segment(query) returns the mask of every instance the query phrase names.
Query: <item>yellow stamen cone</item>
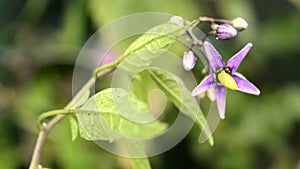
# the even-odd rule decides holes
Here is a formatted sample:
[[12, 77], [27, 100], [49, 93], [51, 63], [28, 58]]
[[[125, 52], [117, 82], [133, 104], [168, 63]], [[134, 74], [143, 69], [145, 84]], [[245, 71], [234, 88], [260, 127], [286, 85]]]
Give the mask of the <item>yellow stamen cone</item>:
[[217, 74], [218, 81], [223, 85], [228, 88], [232, 90], [237, 90], [238, 88], [238, 87], [235, 81], [231, 75], [227, 73], [223, 70], [221, 72]]

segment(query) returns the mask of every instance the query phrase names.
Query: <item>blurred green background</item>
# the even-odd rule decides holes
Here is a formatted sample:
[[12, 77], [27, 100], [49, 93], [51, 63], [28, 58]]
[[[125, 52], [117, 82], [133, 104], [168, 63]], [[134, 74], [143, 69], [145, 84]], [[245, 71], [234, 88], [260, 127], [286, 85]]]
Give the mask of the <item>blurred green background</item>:
[[[163, 154], [150, 158], [153, 169], [181, 169], [185, 168], [192, 169], [200, 168], [211, 169], [300, 169], [300, 65], [300, 16], [299, 12], [300, 0], [224, 0], [220, 1], [212, 0], [186, 0], [182, 1], [144, 0], [68, 0], [64, 1], [54, 0], [0, 0], [0, 165], [0, 169], [23, 168], [27, 169], [37, 135], [36, 118], [41, 112], [53, 109], [60, 109], [69, 101], [72, 95], [72, 79], [73, 67], [81, 48], [85, 42], [97, 29], [113, 20], [125, 15], [138, 12], [160, 12], [178, 15], [190, 20], [203, 16], [210, 16], [230, 19], [237, 17], [244, 17], [248, 22], [250, 27], [233, 40], [224, 42], [214, 42], [216, 47], [227, 59], [248, 42], [253, 42], [254, 46], [239, 70], [258, 86], [262, 92], [261, 96], [257, 97], [237, 92], [228, 92], [226, 120], [221, 121], [214, 135], [216, 144], [211, 148], [207, 143], [199, 145], [198, 140], [199, 131], [195, 129], [179, 144], [171, 150]], [[128, 160], [113, 155], [103, 150], [93, 143], [79, 138], [72, 143], [68, 121], [64, 120], [51, 132], [42, 154], [42, 164], [53, 168], [70, 169], [93, 168], [109, 169], [128, 168]]]

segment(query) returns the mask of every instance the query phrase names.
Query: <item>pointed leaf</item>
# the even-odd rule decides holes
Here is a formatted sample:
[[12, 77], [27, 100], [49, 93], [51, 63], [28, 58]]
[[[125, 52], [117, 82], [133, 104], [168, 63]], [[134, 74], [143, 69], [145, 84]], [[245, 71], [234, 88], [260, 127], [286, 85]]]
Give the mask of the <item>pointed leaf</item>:
[[[76, 98], [72, 99], [77, 101], [74, 102], [75, 107], [77, 108], [84, 104], [88, 99], [90, 94], [90, 90], [86, 90], [81, 94], [83, 95], [80, 95], [78, 99]], [[75, 97], [77, 97], [76, 95]]]
[[136, 110], [144, 115], [149, 115], [146, 110], [148, 110], [147, 105], [139, 100], [137, 98], [133, 93], [128, 93], [123, 89], [114, 88], [110, 88], [105, 90], [101, 91], [93, 96], [80, 108], [76, 111], [78, 120], [80, 124], [80, 129], [81, 137], [88, 140], [105, 140], [112, 141], [119, 138], [124, 137], [122, 136], [137, 138], [145, 138], [152, 137], [159, 134], [167, 128], [167, 125], [158, 121], [157, 120], [149, 123], [139, 123], [128, 119], [124, 117], [123, 111], [131, 111], [134, 109], [123, 109], [129, 107], [121, 104], [128, 104], [128, 102], [123, 102], [124, 98], [129, 98], [130, 104]]
[[119, 60], [123, 61], [119, 64], [118, 68], [132, 74], [133, 73], [150, 65], [153, 59], [160, 55], [163, 52], [170, 48], [175, 42], [177, 38], [185, 32], [188, 28], [188, 26], [180, 26], [176, 24], [170, 23], [165, 23], [167, 24], [162, 24], [155, 27], [151, 29], [140, 37], [130, 45]]
[[78, 126], [77, 122], [74, 118], [73, 116], [69, 115], [68, 118], [70, 123], [71, 131], [72, 141], [73, 141], [77, 138], [78, 134]]
[[[176, 76], [159, 69], [149, 69], [147, 70], [153, 79], [155, 81], [162, 91], [164, 91], [166, 95], [173, 103], [178, 109], [191, 118], [196, 121], [200, 128], [202, 128], [208, 137], [209, 136], [211, 136], [210, 130], [206, 127], [205, 128], [206, 120], [206, 119], [201, 110], [197, 102], [194, 97], [191, 96], [191, 92], [187, 89], [182, 81]], [[209, 137], [209, 142], [212, 146], [213, 144], [213, 138]]]

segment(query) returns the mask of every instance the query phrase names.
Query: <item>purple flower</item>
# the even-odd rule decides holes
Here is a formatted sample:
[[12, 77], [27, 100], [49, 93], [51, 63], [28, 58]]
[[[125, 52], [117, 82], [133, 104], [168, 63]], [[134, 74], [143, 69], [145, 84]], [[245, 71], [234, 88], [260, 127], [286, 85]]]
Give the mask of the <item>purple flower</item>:
[[189, 50], [189, 51], [185, 53], [182, 59], [182, 62], [185, 70], [189, 71], [194, 68], [196, 62], [196, 58], [193, 52]]
[[220, 55], [217, 51], [209, 42], [205, 41], [203, 45], [205, 54], [209, 62], [211, 71], [212, 73], [204, 78], [200, 84], [194, 88], [191, 95], [194, 96], [198, 95], [210, 89], [209, 92], [212, 89], [215, 95], [215, 101], [216, 101], [219, 113], [221, 119], [225, 118], [226, 93], [226, 88], [233, 90], [239, 90], [239, 91], [255, 95], [259, 95], [260, 91], [257, 87], [250, 82], [242, 75], [236, 72], [241, 62], [253, 45], [249, 42], [245, 47], [228, 60], [227, 64], [225, 64]]
[[234, 38], [237, 34], [237, 30], [232, 26], [230, 24], [224, 23], [226, 24], [222, 24], [218, 26], [215, 33], [217, 38], [217, 39], [222, 40], [226, 40]]

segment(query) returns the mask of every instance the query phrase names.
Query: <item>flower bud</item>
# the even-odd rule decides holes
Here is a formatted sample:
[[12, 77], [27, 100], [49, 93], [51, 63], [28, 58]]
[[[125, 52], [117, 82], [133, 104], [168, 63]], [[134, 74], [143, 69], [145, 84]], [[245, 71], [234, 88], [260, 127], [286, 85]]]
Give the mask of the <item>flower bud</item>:
[[226, 24], [222, 24], [218, 26], [215, 33], [217, 38], [217, 39], [222, 40], [227, 40], [233, 38], [237, 35], [237, 30], [229, 24], [225, 23]]
[[230, 22], [232, 22], [232, 26], [238, 30], [240, 31], [245, 30], [248, 26], [248, 24], [243, 18], [239, 17], [234, 19]]
[[176, 25], [180, 26], [184, 26], [184, 21], [182, 17], [178, 16], [172, 16], [170, 19], [170, 23], [176, 24]]
[[185, 70], [189, 71], [194, 68], [196, 62], [196, 58], [193, 52], [191, 51], [189, 51], [184, 54], [182, 62], [183, 62], [183, 66]]

